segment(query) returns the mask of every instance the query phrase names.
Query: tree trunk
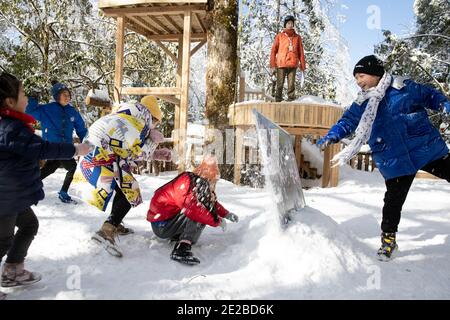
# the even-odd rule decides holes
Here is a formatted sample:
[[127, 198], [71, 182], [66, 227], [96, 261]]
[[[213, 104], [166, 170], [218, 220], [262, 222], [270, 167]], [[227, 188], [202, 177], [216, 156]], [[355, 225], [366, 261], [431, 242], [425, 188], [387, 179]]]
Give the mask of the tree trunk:
[[[206, 117], [209, 121], [210, 128], [217, 129], [221, 131], [224, 142], [223, 145], [225, 150], [225, 130], [228, 125], [228, 108], [235, 100], [236, 93], [237, 65], [237, 33], [238, 11], [238, 0], [209, 0], [208, 4], [207, 29], [208, 58], [206, 76]], [[228, 165], [221, 165], [222, 178], [231, 180], [233, 169]], [[226, 152], [224, 149], [224, 156]]]

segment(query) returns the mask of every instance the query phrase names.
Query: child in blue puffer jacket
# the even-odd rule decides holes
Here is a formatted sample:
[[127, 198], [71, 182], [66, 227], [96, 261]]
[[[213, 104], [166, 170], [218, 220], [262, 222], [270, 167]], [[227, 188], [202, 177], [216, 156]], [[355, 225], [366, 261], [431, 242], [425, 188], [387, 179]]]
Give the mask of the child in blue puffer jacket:
[[[44, 198], [40, 176], [38, 159], [68, 159], [76, 155], [86, 155], [91, 148], [86, 144], [80, 144], [75, 146], [71, 143], [54, 143], [45, 141], [35, 134], [32, 125], [36, 120], [31, 116], [24, 113], [28, 100], [24, 93], [22, 83], [15, 77], [7, 73], [1, 73], [0, 78], [0, 261], [7, 254], [6, 262], [3, 266], [1, 280], [1, 287], [11, 287], [30, 284], [40, 280], [41, 275], [24, 270], [24, 261], [28, 250], [38, 230], [38, 220], [31, 207]], [[0, 291], [0, 300], [5, 296]], [[16, 233], [14, 227], [18, 228]]]
[[[71, 93], [68, 87], [64, 84], [54, 81], [51, 92], [55, 101], [44, 105], [39, 105], [36, 98], [30, 97], [26, 112], [31, 115], [41, 123], [42, 137], [45, 141], [54, 142], [58, 142], [73, 143], [72, 135], [74, 130], [78, 136], [81, 143], [87, 133], [87, 129], [83, 120], [79, 112], [70, 103], [71, 97]], [[65, 160], [48, 160], [41, 169], [41, 179], [44, 179], [53, 173], [62, 165], [67, 171], [63, 184], [59, 193], [59, 199], [65, 203], [75, 203], [68, 194], [68, 190], [72, 181], [77, 165], [74, 158]]]
[[348, 161], [357, 154], [363, 144], [367, 142], [372, 150], [372, 157], [384, 178], [387, 190], [384, 199], [382, 223], [381, 246], [377, 253], [380, 260], [389, 260], [392, 254], [398, 247], [396, 243], [396, 234], [400, 220], [402, 207], [405, 201], [411, 185], [418, 170], [423, 170], [450, 182], [450, 158], [447, 146], [437, 130], [429, 121], [426, 109], [443, 110], [450, 114], [450, 103], [442, 93], [428, 86], [422, 85], [410, 80], [399, 77], [395, 78], [385, 71], [381, 60], [372, 55], [361, 59], [356, 65], [353, 72], [358, 85], [362, 90], [358, 95], [357, 100], [344, 112], [343, 116], [330, 130], [327, 135], [318, 141], [318, 145], [324, 147], [338, 142], [345, 137], [355, 132], [355, 137], [348, 146], [334, 157], [332, 161], [342, 165]]

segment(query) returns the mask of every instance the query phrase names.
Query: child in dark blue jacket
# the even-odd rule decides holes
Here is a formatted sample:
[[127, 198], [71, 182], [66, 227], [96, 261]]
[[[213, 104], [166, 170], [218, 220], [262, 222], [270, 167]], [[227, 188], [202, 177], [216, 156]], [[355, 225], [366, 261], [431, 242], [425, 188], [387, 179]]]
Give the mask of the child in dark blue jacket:
[[[83, 120], [80, 114], [70, 103], [71, 97], [71, 93], [67, 86], [61, 83], [53, 82], [52, 91], [52, 95], [55, 101], [44, 105], [39, 105], [36, 98], [30, 97], [26, 112], [31, 115], [41, 123], [42, 135], [43, 140], [51, 142], [63, 143], [73, 143], [72, 135], [74, 130], [78, 136], [81, 143], [87, 133], [87, 129]], [[74, 158], [63, 160], [50, 160], [45, 163], [41, 170], [41, 178], [42, 180], [56, 171], [62, 165], [67, 171], [63, 184], [59, 193], [59, 199], [65, 203], [75, 203], [68, 194], [68, 190], [72, 181], [77, 165]]]
[[325, 146], [334, 143], [355, 132], [355, 139], [332, 159], [339, 164], [344, 164], [357, 154], [362, 144], [367, 142], [370, 146], [374, 160], [385, 180], [387, 190], [385, 194], [382, 221], [381, 247], [378, 251], [379, 260], [389, 260], [393, 252], [397, 249], [396, 236], [401, 215], [401, 211], [411, 185], [418, 170], [423, 170], [450, 182], [450, 158], [447, 146], [437, 130], [429, 121], [426, 109], [443, 110], [450, 114], [450, 103], [442, 93], [431, 87], [419, 84], [405, 78], [393, 77], [385, 71], [381, 60], [372, 55], [363, 58], [356, 65], [353, 72], [358, 85], [362, 90], [359, 94], [357, 99], [344, 113], [342, 118], [331, 128], [327, 135], [318, 141], [318, 145]]
[[[25, 113], [28, 99], [25, 95], [21, 82], [15, 77], [3, 72], [0, 76], [0, 262], [7, 253], [7, 258], [2, 270], [1, 287], [10, 287], [29, 284], [39, 281], [41, 277], [38, 273], [30, 272], [24, 269], [24, 262], [28, 249], [38, 230], [38, 220], [30, 206], [35, 205], [44, 198], [43, 186], [40, 178], [39, 159], [68, 159], [76, 155], [86, 155], [89, 151], [89, 145], [81, 144], [75, 146], [71, 143], [54, 143], [42, 140], [39, 136], [35, 135], [32, 125], [35, 121], [33, 117]], [[14, 233], [17, 226], [18, 231]]]

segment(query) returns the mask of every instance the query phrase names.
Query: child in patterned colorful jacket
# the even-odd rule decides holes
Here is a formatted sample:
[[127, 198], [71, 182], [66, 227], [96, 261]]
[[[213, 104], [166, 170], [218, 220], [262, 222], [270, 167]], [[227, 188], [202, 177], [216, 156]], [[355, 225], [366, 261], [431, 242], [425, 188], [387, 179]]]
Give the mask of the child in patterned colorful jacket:
[[158, 144], [164, 141], [162, 133], [155, 129], [156, 123], [162, 119], [162, 113], [155, 97], [146, 95], [138, 104], [123, 104], [114, 112], [101, 118], [92, 124], [84, 141], [95, 146], [94, 150], [80, 160], [75, 177], [75, 185], [81, 192], [82, 200], [105, 212], [109, 202], [115, 192], [111, 213], [98, 232], [91, 238], [104, 245], [106, 250], [111, 254], [118, 257], [122, 257], [122, 253], [115, 241], [116, 235], [126, 235], [133, 232], [130, 228], [126, 228], [122, 223], [122, 221], [131, 208], [140, 205], [142, 201], [139, 185], [132, 173], [132, 167], [136, 161], [148, 161], [153, 160], [172, 161], [172, 151], [166, 148], [156, 149]]

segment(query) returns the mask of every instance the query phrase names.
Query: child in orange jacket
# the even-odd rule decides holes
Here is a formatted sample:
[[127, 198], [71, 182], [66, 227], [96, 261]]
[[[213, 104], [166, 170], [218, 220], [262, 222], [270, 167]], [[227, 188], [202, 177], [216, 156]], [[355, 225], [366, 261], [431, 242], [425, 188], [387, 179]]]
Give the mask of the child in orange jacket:
[[295, 79], [297, 68], [300, 68], [302, 78], [303, 80], [303, 73], [306, 67], [304, 52], [301, 36], [295, 32], [294, 26], [295, 18], [292, 16], [287, 16], [284, 20], [284, 30], [276, 35], [271, 51], [270, 61], [270, 65], [272, 73], [276, 73], [277, 79], [275, 99], [277, 103], [282, 101], [282, 92], [285, 78], [287, 75], [288, 81], [288, 101], [292, 101], [295, 100]]

